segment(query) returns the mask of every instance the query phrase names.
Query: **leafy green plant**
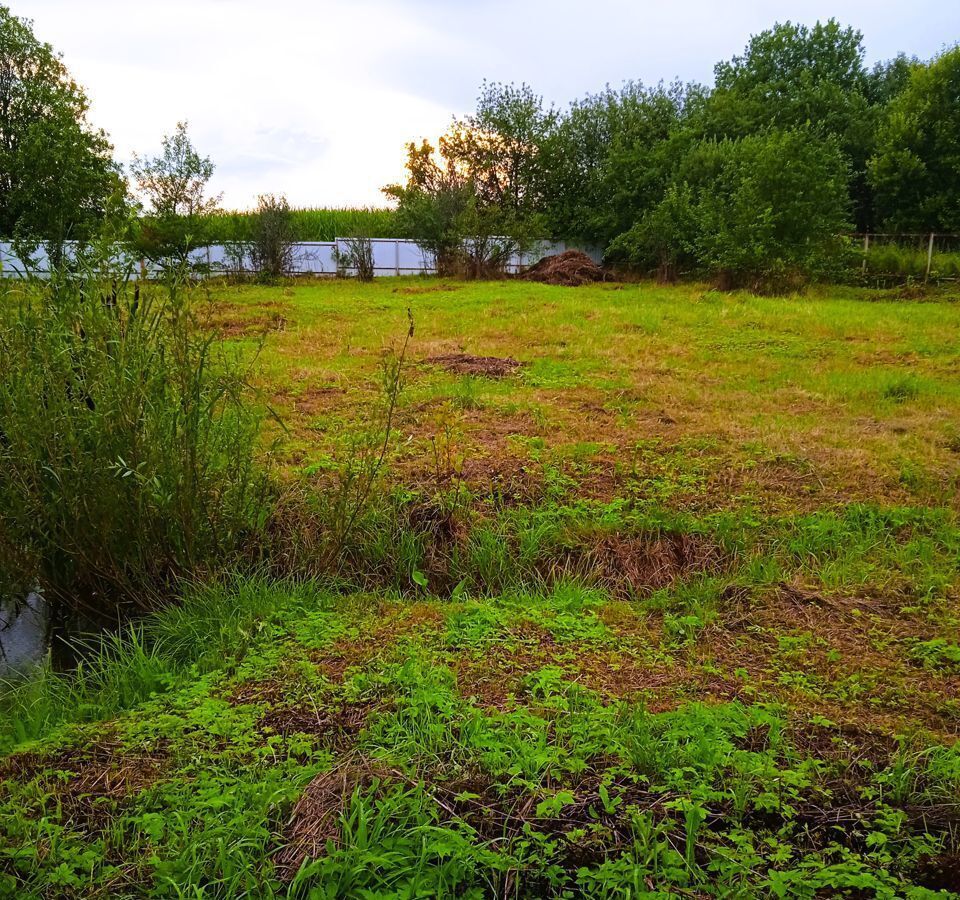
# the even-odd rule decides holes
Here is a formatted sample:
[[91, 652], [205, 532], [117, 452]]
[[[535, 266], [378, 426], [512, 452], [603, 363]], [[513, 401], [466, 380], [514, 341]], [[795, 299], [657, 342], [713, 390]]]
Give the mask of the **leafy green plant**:
[[186, 288], [175, 280], [165, 287], [137, 286], [93, 257], [84, 259], [78, 272], [57, 272], [49, 282], [36, 283], [0, 323], [0, 572], [23, 588], [39, 587], [60, 614], [79, 612], [113, 621], [122, 609], [151, 607], [180, 580], [224, 568], [239, 560], [250, 538], [262, 528], [269, 505], [269, 484], [258, 454], [260, 416], [247, 388], [246, 372], [212, 336], [199, 331]]

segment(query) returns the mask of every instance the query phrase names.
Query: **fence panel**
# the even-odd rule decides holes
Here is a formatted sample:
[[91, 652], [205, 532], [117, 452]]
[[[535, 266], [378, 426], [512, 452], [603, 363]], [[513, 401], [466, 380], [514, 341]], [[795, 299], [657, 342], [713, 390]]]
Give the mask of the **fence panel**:
[[[413, 241], [399, 238], [371, 238], [374, 263], [374, 274], [378, 277], [429, 274], [436, 272], [432, 254]], [[254, 268], [250, 255], [239, 246], [213, 245], [192, 250], [187, 259], [197, 275], [252, 272]], [[297, 275], [335, 275], [337, 271], [337, 251], [345, 252], [347, 239], [339, 238], [332, 242], [299, 242], [294, 245], [292, 272]], [[43, 277], [49, 275], [50, 265], [46, 250], [41, 247], [34, 252], [27, 266], [14, 253], [10, 242], [0, 242], [0, 274], [4, 277], [22, 277], [27, 268], [35, 275]], [[505, 269], [514, 274], [544, 256], [560, 253], [569, 248], [564, 241], [541, 241], [524, 254], [512, 254]], [[158, 265], [130, 257], [126, 251], [118, 250], [115, 258], [118, 263], [129, 265], [134, 278], [144, 273], [152, 277], [161, 271]], [[603, 254], [597, 248], [579, 248], [599, 263]], [[75, 245], [67, 244], [65, 254], [69, 260], [75, 251]]]

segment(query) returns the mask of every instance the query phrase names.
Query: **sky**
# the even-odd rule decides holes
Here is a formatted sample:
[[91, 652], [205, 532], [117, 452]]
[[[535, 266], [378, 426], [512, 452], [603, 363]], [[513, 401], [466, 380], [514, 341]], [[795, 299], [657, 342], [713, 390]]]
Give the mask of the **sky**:
[[472, 110], [482, 80], [526, 82], [559, 108], [585, 94], [635, 78], [649, 84], [675, 79], [711, 83], [714, 63], [741, 52], [750, 35], [785, 20], [809, 24], [832, 17], [863, 31], [868, 64], [905, 52], [926, 59], [960, 39], [960, 0], [592, 0], [580, 3], [538, 0], [207, 0], [6, 0], [15, 14], [33, 19], [36, 36], [53, 45], [92, 100], [90, 120], [110, 134], [118, 161], [159, 152], [161, 137], [186, 119], [196, 147], [217, 164], [212, 186], [227, 208], [249, 208], [260, 193], [283, 193], [294, 206], [383, 205], [382, 185], [402, 179], [406, 141], [438, 137], [454, 116]]

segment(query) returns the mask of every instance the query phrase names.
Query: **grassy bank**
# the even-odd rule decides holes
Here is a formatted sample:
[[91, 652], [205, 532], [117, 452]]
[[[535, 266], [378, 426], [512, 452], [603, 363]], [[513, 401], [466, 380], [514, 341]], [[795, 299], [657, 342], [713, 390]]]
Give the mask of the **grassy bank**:
[[[960, 761], [955, 744], [960, 719], [960, 524], [957, 517], [960, 309], [946, 293], [918, 302], [895, 294], [832, 288], [781, 300], [643, 284], [562, 289], [518, 282], [469, 284], [388, 278], [367, 286], [343, 281], [263, 287], [205, 285], [195, 298], [203, 322], [243, 355], [259, 354], [261, 398], [282, 420], [266, 435], [280, 462], [279, 502], [259, 543], [262, 574], [200, 585], [109, 641], [70, 677], [42, 672], [0, 694], [0, 895], [49, 897], [778, 896], [947, 896], [960, 890]], [[335, 499], [380, 450], [383, 372], [406, 335], [408, 307], [415, 321], [382, 469], [346, 531]]]
[[[654, 885], [668, 892], [752, 896], [811, 896], [856, 890], [879, 896], [933, 896], [920, 890], [953, 887], [959, 761], [955, 750], [921, 729], [885, 727], [877, 715], [845, 722], [856, 686], [812, 678], [809, 662], [824, 658], [826, 627], [813, 632], [759, 615], [736, 650], [665, 629], [661, 596], [639, 606], [568, 584], [551, 591], [448, 600], [333, 594], [318, 587], [253, 583], [195, 592], [182, 607], [156, 617], [87, 678], [68, 706], [107, 721], [56, 727], [3, 762], [4, 887], [17, 896], [300, 896], [574, 894], [616, 897]], [[812, 598], [781, 587], [768, 594], [795, 611]], [[39, 687], [33, 708], [68, 702]], [[839, 600], [816, 600], [834, 616]]]

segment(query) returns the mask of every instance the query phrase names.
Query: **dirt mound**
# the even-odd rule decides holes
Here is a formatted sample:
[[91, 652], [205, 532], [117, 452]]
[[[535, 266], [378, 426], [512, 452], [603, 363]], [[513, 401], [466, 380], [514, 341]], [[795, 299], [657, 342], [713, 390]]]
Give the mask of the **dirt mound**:
[[483, 376], [493, 378], [501, 378], [511, 375], [521, 366], [520, 362], [512, 358], [502, 358], [486, 356], [476, 356], [460, 353], [429, 357], [424, 361], [430, 364], [439, 365], [454, 374]]
[[607, 280], [607, 273], [586, 254], [577, 250], [568, 250], [557, 255], [549, 256], [543, 258], [520, 275], [522, 279], [554, 285], [569, 286], [577, 286]]

